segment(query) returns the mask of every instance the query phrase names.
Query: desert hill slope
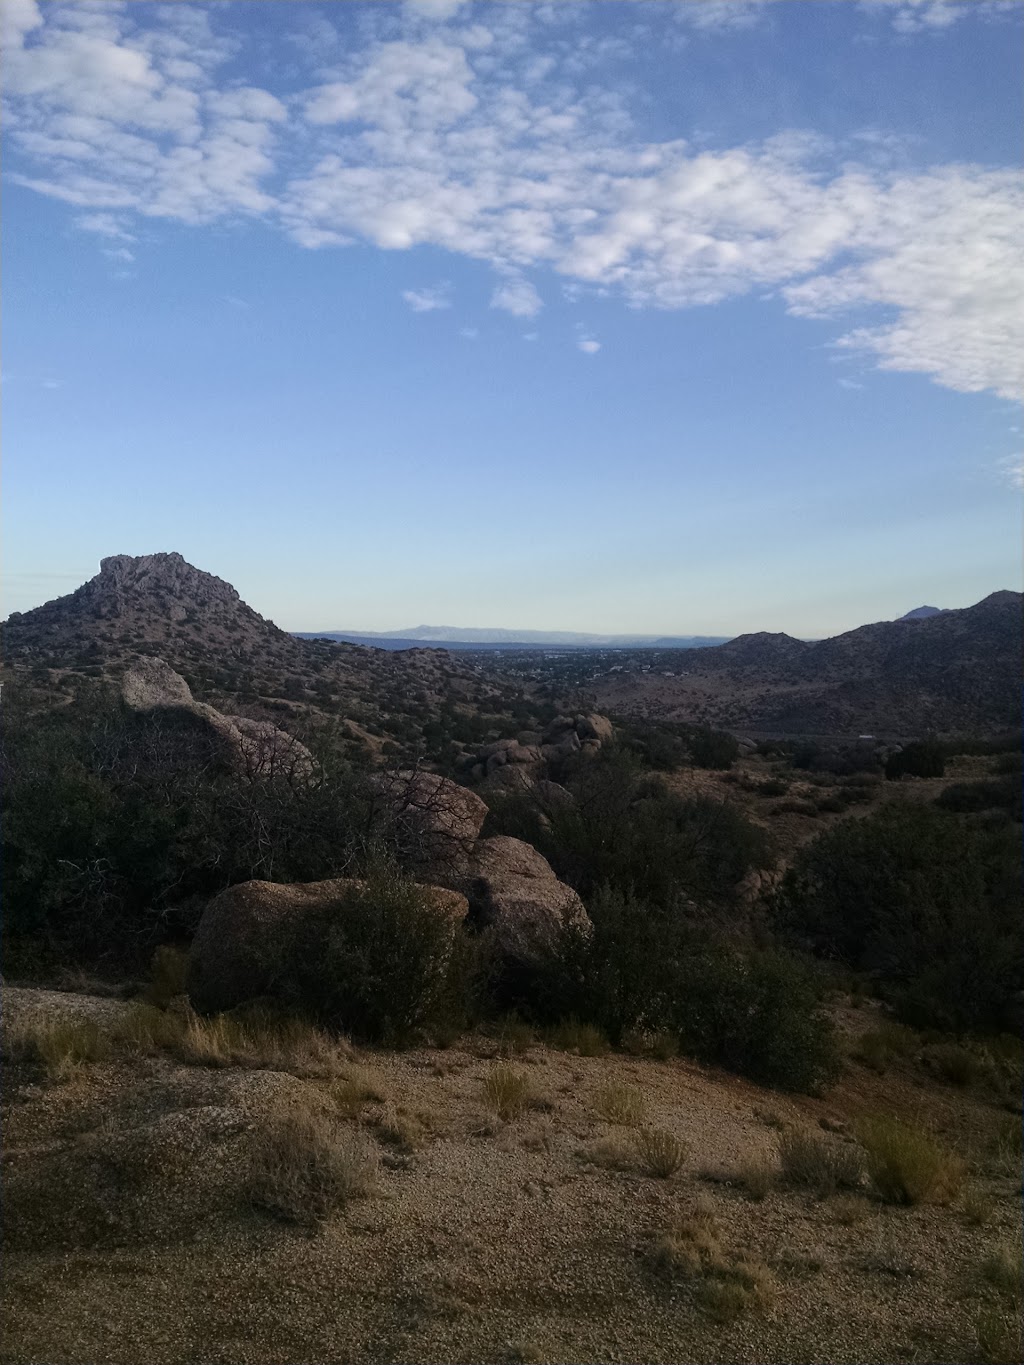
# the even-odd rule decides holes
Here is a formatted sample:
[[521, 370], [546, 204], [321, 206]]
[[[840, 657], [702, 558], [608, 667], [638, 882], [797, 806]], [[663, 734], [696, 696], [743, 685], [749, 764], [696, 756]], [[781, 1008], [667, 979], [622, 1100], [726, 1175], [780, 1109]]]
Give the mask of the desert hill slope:
[[476, 665], [460, 662], [442, 650], [416, 649], [398, 655], [376, 648], [294, 637], [248, 606], [229, 583], [190, 564], [178, 552], [140, 556], [116, 555], [102, 560], [99, 574], [73, 592], [25, 613], [13, 613], [0, 629], [0, 646], [9, 674], [65, 686], [77, 676], [116, 677], [138, 656], [157, 655], [186, 677], [198, 699], [259, 715], [268, 711], [286, 727], [288, 714], [344, 717], [382, 740], [412, 744], [445, 707], [456, 725], [460, 716], [478, 723], [481, 716], [501, 715], [519, 688], [488, 678]]
[[634, 673], [599, 683], [598, 700], [604, 707], [643, 714], [705, 720], [713, 724], [756, 731], [834, 733], [868, 730], [877, 733], [914, 734], [931, 729], [941, 732], [985, 732], [1019, 725], [1019, 688], [1022, 669], [1021, 594], [1001, 590], [969, 608], [872, 624], [817, 642], [804, 642], [784, 634], [754, 633], [686, 656], [686, 673], [674, 678]]

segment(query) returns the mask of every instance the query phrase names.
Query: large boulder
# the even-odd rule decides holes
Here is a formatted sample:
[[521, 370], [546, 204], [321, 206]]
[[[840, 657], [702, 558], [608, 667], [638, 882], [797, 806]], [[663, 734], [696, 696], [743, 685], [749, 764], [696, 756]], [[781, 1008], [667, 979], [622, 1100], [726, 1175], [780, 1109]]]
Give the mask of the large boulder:
[[564, 925], [568, 925], [590, 932], [591, 922], [577, 893], [560, 881], [547, 861], [529, 844], [509, 836], [495, 836], [478, 841], [473, 852], [464, 886], [469, 900], [471, 918], [481, 927], [489, 929], [498, 958], [504, 966], [529, 966], [546, 947], [551, 945]]
[[401, 772], [375, 775], [372, 781], [376, 791], [388, 804], [398, 826], [399, 841], [404, 864], [414, 869], [419, 879], [455, 885], [464, 874], [470, 855], [488, 813], [487, 805], [476, 793], [440, 775], [427, 772]]
[[614, 734], [612, 723], [608, 717], [596, 713], [592, 713], [581, 717], [577, 720], [575, 728], [577, 734], [582, 741], [595, 741], [602, 744], [611, 740]]
[[130, 709], [141, 714], [164, 713], [188, 717], [210, 737], [224, 762], [237, 774], [254, 780], [283, 775], [291, 780], [304, 781], [312, 775], [315, 765], [312, 756], [302, 743], [269, 722], [225, 715], [209, 704], [196, 701], [185, 679], [159, 657], [141, 657], [125, 672], [121, 687], [123, 700]]
[[[315, 962], [326, 910], [343, 915], [347, 906], [365, 885], [360, 881], [341, 878], [308, 883], [279, 884], [256, 880], [231, 886], [210, 901], [200, 921], [190, 952], [187, 987], [193, 1007], [202, 1012], [218, 1012], [262, 996], [273, 996], [284, 987], [286, 964], [295, 952]], [[469, 909], [465, 896], [437, 887], [422, 887], [425, 901], [454, 924], [461, 924]]]

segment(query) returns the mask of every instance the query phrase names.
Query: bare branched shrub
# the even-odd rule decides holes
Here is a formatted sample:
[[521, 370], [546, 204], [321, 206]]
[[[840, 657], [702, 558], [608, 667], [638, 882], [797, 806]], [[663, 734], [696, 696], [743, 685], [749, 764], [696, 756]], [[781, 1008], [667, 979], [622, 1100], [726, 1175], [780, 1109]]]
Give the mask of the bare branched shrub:
[[779, 1155], [783, 1179], [789, 1184], [809, 1188], [824, 1196], [841, 1189], [856, 1189], [864, 1179], [864, 1159], [859, 1149], [830, 1137], [793, 1131], [785, 1133], [779, 1138]]
[[641, 1161], [648, 1174], [661, 1179], [667, 1179], [676, 1173], [682, 1166], [688, 1153], [688, 1148], [683, 1140], [664, 1130], [641, 1128], [635, 1133], [634, 1144]]
[[378, 1152], [366, 1136], [343, 1128], [336, 1120], [311, 1107], [297, 1107], [273, 1113], [254, 1142], [249, 1192], [253, 1204], [291, 1222], [317, 1224], [349, 1200], [371, 1196], [377, 1184]]

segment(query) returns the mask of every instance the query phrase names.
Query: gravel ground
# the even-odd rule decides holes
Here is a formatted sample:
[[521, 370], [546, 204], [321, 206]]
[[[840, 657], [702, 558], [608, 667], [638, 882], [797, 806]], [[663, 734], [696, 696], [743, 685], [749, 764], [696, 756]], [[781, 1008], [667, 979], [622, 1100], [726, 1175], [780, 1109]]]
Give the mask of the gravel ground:
[[[159, 1056], [86, 1066], [66, 1085], [47, 1085], [21, 1065], [7, 1067], [4, 1122], [8, 1235], [0, 1361], [20, 1365], [344, 1365], [356, 1362], [553, 1362], [721, 1363], [970, 1362], [977, 1359], [973, 1322], [987, 1298], [977, 1267], [994, 1244], [1009, 1240], [1019, 1219], [1018, 1185], [987, 1156], [997, 1124], [1008, 1117], [983, 1096], [939, 1085], [907, 1065], [882, 1077], [855, 1066], [825, 1100], [783, 1096], [683, 1060], [664, 1062], [618, 1055], [590, 1059], [535, 1046], [511, 1063], [529, 1076], [533, 1105], [503, 1124], [483, 1104], [483, 1080], [496, 1064], [493, 1041], [474, 1036], [445, 1051], [363, 1052], [358, 1061], [380, 1096], [347, 1121], [379, 1145], [383, 1167], [376, 1195], [352, 1201], [316, 1230], [284, 1224], [254, 1210], [244, 1195], [253, 1144], [281, 1105], [331, 1105], [329, 1084], [272, 1072], [186, 1067]], [[879, 1111], [911, 1115], [970, 1157], [974, 1187], [991, 1200], [991, 1219], [975, 1227], [960, 1207], [891, 1209], [865, 1198], [821, 1199], [801, 1191], [774, 1190], [755, 1203], [734, 1177], [738, 1167], [760, 1156], [771, 1161], [782, 1129], [831, 1130], [841, 1142], [858, 1114]], [[664, 1282], [652, 1270], [650, 1251], [658, 1235], [698, 1206], [712, 1210], [724, 1249], [770, 1270], [776, 1291], [761, 1308], [720, 1324], [700, 1308], [691, 1282]], [[629, 1130], [603, 1121], [595, 1109], [598, 1092], [612, 1082], [643, 1094], [647, 1126], [673, 1132], [689, 1147], [683, 1168], [667, 1181], [587, 1160], [600, 1142], [629, 1143]], [[127, 1008], [122, 1002], [8, 988], [3, 999], [7, 1021], [31, 1011], [78, 1018]], [[843, 1019], [854, 1032], [872, 1022], [861, 1010]], [[395, 1143], [395, 1124], [406, 1126], [410, 1142]]]

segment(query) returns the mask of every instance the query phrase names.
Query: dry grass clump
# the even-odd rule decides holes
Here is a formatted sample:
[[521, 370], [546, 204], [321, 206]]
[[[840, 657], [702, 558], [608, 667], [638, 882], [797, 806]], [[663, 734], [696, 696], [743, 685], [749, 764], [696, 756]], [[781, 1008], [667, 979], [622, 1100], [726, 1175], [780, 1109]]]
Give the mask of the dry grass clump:
[[535, 1030], [531, 1026], [514, 1014], [509, 1014], [497, 1022], [497, 1041], [499, 1054], [503, 1056], [521, 1055], [537, 1042]]
[[377, 1133], [381, 1140], [396, 1148], [408, 1156], [424, 1145], [434, 1130], [434, 1124], [429, 1114], [422, 1111], [411, 1112], [405, 1106], [388, 1104], [375, 1126]]
[[67, 1082], [82, 1065], [105, 1061], [111, 1052], [110, 1034], [95, 1020], [47, 1020], [30, 1016], [5, 1027], [3, 1031], [3, 1055], [10, 1061], [34, 1062], [41, 1065], [48, 1080], [55, 1083]]
[[830, 1209], [833, 1220], [841, 1226], [848, 1227], [861, 1222], [868, 1212], [869, 1206], [865, 1198], [852, 1195], [838, 1196], [831, 1202]]
[[975, 1323], [981, 1359], [994, 1365], [1018, 1365], [1024, 1357], [1021, 1317], [1022, 1286], [1024, 1282], [1024, 1266], [1020, 1239], [1014, 1245], [998, 1247], [986, 1257], [980, 1268], [982, 1279], [998, 1295], [998, 1303], [984, 1306]]
[[650, 1255], [651, 1266], [661, 1278], [674, 1282], [692, 1281], [697, 1302], [716, 1322], [727, 1322], [752, 1309], [767, 1304], [774, 1290], [774, 1282], [768, 1269], [760, 1263], [732, 1255], [724, 1249], [713, 1210], [706, 1204], [700, 1202], [656, 1241]]
[[854, 1059], [880, 1074], [885, 1072], [894, 1060], [913, 1056], [920, 1046], [920, 1039], [912, 1030], [903, 1025], [893, 1022], [887, 1022], [874, 1029], [865, 1032], [858, 1040], [851, 1054]]
[[335, 1118], [311, 1107], [299, 1106], [273, 1113], [254, 1144], [248, 1193], [254, 1205], [289, 1221], [316, 1225], [349, 1200], [366, 1197], [375, 1191], [378, 1173], [378, 1154], [370, 1141], [362, 1134], [343, 1128]]
[[630, 1127], [637, 1127], [643, 1122], [646, 1115], [646, 1105], [642, 1094], [633, 1087], [620, 1082], [612, 1082], [600, 1088], [595, 1097], [594, 1106], [599, 1115], [609, 1122]]
[[168, 945], [164, 945], [156, 949], [152, 961], [150, 982], [144, 993], [145, 1002], [160, 1008], [165, 1008], [174, 999], [187, 993], [186, 982], [189, 958], [187, 951]]
[[878, 1116], [862, 1120], [858, 1128], [858, 1136], [866, 1151], [868, 1174], [880, 1197], [887, 1203], [913, 1205], [925, 1203], [948, 1204], [957, 1197], [966, 1177], [966, 1164], [960, 1157], [944, 1148], [923, 1130], [892, 1117]]
[[738, 1167], [732, 1178], [743, 1187], [749, 1198], [756, 1202], [762, 1201], [775, 1187], [778, 1182], [779, 1174], [778, 1166], [763, 1156], [759, 1156], [748, 1159]]
[[835, 1193], [838, 1189], [855, 1189], [862, 1183], [864, 1176], [864, 1161], [862, 1153], [856, 1148], [831, 1137], [793, 1131], [780, 1136], [778, 1146], [782, 1178], [787, 1184], [809, 1188], [823, 1196]]
[[617, 1139], [603, 1139], [578, 1152], [579, 1158], [587, 1163], [611, 1170], [623, 1171], [631, 1168], [635, 1160], [635, 1152], [631, 1147]]
[[483, 1081], [484, 1098], [489, 1108], [501, 1119], [506, 1121], [516, 1118], [525, 1108], [529, 1099], [529, 1079], [526, 1074], [505, 1063], [500, 1063], [492, 1068]]
[[576, 1018], [560, 1022], [549, 1031], [547, 1037], [551, 1046], [559, 1050], [573, 1052], [581, 1056], [594, 1057], [607, 1055], [610, 1050], [610, 1045], [605, 1035], [595, 1026], [579, 1022]]
[[387, 1098], [387, 1091], [379, 1077], [367, 1068], [353, 1065], [346, 1068], [341, 1076], [329, 1084], [325, 1091], [342, 1117], [356, 1118], [367, 1103], [384, 1103]]
[[638, 1155], [647, 1173], [657, 1178], [666, 1179], [675, 1174], [682, 1166], [688, 1154], [688, 1149], [685, 1143], [673, 1134], [660, 1129], [639, 1129], [634, 1136], [634, 1145]]
[[990, 1222], [995, 1212], [995, 1203], [987, 1193], [976, 1186], [972, 1186], [965, 1191], [962, 1200], [961, 1207], [965, 1221], [972, 1226], [982, 1226]]

